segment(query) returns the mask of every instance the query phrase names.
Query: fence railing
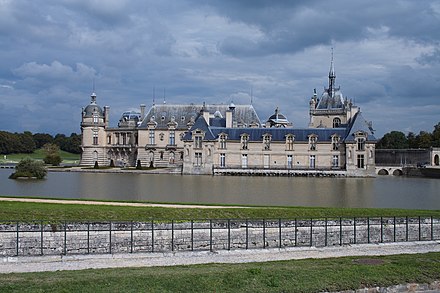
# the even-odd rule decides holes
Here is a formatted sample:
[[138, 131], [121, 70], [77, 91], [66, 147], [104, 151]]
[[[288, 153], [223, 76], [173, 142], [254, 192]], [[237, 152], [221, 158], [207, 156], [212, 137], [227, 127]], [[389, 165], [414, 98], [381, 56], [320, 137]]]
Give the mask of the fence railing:
[[0, 256], [88, 254], [190, 251], [208, 251], [238, 249], [253, 249], [280, 248], [300, 246], [314, 246], [318, 247], [351, 244], [440, 240], [440, 219], [431, 217], [362, 217], [357, 218], [293, 219], [219, 219], [197, 220], [155, 220], [139, 222], [98, 222], [86, 222], [76, 221], [54, 222], [45, 221], [31, 222], [0, 221]]

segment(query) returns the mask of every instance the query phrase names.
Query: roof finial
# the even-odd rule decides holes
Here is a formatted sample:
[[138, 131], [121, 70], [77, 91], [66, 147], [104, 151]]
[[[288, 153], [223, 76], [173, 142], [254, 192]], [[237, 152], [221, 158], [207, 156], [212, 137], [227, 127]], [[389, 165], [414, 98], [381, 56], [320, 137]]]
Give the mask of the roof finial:
[[163, 104], [166, 104], [166, 91], [164, 87], [164, 91], [163, 89], [164, 92], [163, 97]]
[[153, 86], [153, 106], [155, 106], [155, 86]]
[[334, 69], [334, 58], [333, 45], [331, 48], [331, 62], [329, 74], [329, 83], [328, 94], [332, 97], [334, 96], [335, 88], [335, 79], [336, 77]]
[[252, 106], [253, 102], [253, 89], [251, 85], [250, 94], [250, 103]]

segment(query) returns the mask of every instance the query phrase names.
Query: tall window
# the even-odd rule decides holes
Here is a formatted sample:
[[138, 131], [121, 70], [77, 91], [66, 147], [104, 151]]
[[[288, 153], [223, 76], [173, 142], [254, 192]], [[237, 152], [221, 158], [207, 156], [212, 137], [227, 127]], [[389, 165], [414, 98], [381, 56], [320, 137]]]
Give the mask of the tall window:
[[93, 123], [96, 124], [98, 123], [98, 116], [95, 112], [95, 114], [93, 114]]
[[242, 168], [247, 168], [248, 166], [248, 155], [246, 154], [242, 154]]
[[149, 132], [149, 143], [150, 145], [154, 145], [155, 143], [155, 131], [152, 129], [150, 129]]
[[93, 131], [93, 145], [98, 145], [98, 131]]
[[334, 168], [338, 168], [339, 166], [339, 155], [333, 155], [332, 160], [332, 167]]
[[340, 118], [337, 117], [333, 119], [333, 128], [336, 128], [340, 126], [341, 122]]
[[293, 150], [293, 145], [294, 139], [293, 135], [289, 134], [286, 137], [286, 150], [291, 151]]
[[363, 154], [359, 154], [358, 156], [357, 154], [357, 167], [359, 168], [363, 168], [365, 167], [364, 160], [364, 156]]
[[333, 137], [332, 135], [332, 149], [333, 151], [337, 151], [339, 150], [340, 142], [340, 137], [338, 135], [334, 135]]
[[358, 137], [357, 140], [357, 150], [360, 151], [364, 151], [365, 149], [365, 138], [363, 137]]
[[116, 138], [116, 144], [118, 144], [119, 146], [120, 142], [120, 134], [118, 133], [115, 134]]
[[291, 169], [293, 166], [293, 156], [291, 155], [287, 155], [287, 168]]
[[226, 154], [222, 153], [220, 155], [220, 167], [225, 167], [225, 155]]
[[170, 130], [169, 135], [169, 144], [171, 145], [175, 145], [175, 132], [174, 130]]
[[266, 150], [270, 150], [271, 136], [272, 135], [266, 134], [263, 137], [263, 149]]
[[316, 150], [317, 140], [317, 136], [313, 135], [309, 136], [309, 150], [314, 151]]
[[242, 147], [243, 150], [247, 150], [248, 149], [249, 135], [245, 134], [244, 133], [241, 137], [241, 141]]
[[202, 153], [200, 152], [196, 152], [195, 155], [195, 166], [199, 167], [202, 166]]
[[194, 148], [198, 149], [202, 148], [202, 137], [199, 135], [198, 135], [194, 137]]
[[309, 160], [309, 167], [312, 169], [314, 169], [316, 165], [316, 159], [315, 155], [310, 155]]
[[112, 140], [111, 137], [112, 139], [111, 135], [108, 135], [107, 138], [107, 143], [110, 144], [111, 144]]
[[225, 134], [221, 134], [219, 137], [219, 144], [220, 144], [219, 148], [222, 149], [226, 149], [226, 138], [227, 138]]
[[127, 138], [126, 133], [122, 133], [122, 144], [125, 145], [126, 145], [127, 141]]

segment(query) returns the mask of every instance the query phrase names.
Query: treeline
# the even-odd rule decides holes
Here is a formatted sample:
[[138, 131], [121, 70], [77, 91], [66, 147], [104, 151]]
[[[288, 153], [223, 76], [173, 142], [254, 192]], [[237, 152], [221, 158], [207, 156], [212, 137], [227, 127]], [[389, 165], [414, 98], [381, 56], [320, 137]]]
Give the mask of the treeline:
[[403, 132], [397, 131], [392, 131], [386, 134], [380, 139], [376, 145], [376, 149], [409, 149], [407, 148], [416, 149], [421, 148], [440, 147], [440, 122], [434, 126], [433, 132], [420, 131], [417, 135], [413, 132], [409, 132], [407, 136]]
[[52, 143], [57, 145], [62, 150], [72, 153], [79, 154], [81, 151], [81, 135], [74, 133], [72, 133], [69, 137], [63, 134], [57, 134], [54, 136], [44, 133], [39, 133], [33, 134], [28, 131], [21, 133], [12, 133], [4, 131], [0, 131], [0, 154], [25, 153], [31, 153], [38, 149], [43, 147], [47, 143]]

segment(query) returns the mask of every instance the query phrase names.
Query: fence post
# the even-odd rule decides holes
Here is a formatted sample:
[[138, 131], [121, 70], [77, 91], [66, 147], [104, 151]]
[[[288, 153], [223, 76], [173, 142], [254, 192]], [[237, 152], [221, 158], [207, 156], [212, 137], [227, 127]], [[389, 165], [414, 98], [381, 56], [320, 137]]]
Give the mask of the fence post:
[[405, 237], [407, 243], [408, 241], [408, 228], [409, 230], [408, 216], [406, 216], [406, 236]]
[[16, 227], [16, 256], [20, 255], [19, 254], [19, 223], [17, 220]]
[[356, 244], [357, 237], [356, 232], [357, 234], [356, 229], [356, 218], [355, 216], [353, 221], [354, 225], [354, 244]]
[[381, 236], [380, 241], [382, 244], [383, 242], [383, 217], [380, 217], [380, 229], [381, 233], [380, 238]]
[[340, 217], [340, 246], [342, 246], [342, 217]]
[[326, 217], [325, 220], [325, 226], [324, 241], [324, 246], [327, 246], [328, 244], [328, 239], [327, 241], [328, 233], [328, 221]]
[[230, 227], [230, 219], [228, 219], [228, 250], [230, 250], [230, 244], [231, 236], [230, 232], [231, 234]]
[[431, 228], [431, 240], [435, 240], [434, 239], [433, 235], [434, 237], [433, 232], [433, 216], [431, 216], [431, 222], [430, 220]]
[[297, 246], [297, 218], [295, 218], [295, 246]]
[[194, 249], [194, 233], [193, 224], [193, 220], [191, 220], [191, 251], [195, 250]]
[[43, 225], [43, 221], [41, 221], [40, 224], [41, 235], [40, 239], [41, 237], [40, 242], [41, 245], [40, 250], [40, 254], [43, 255], [43, 228], [44, 230]]
[[151, 222], [151, 231], [152, 247], [152, 252], [154, 252], [154, 219], [152, 219]]
[[310, 247], [314, 246], [313, 245], [313, 218], [311, 218], [310, 223]]
[[281, 217], [279, 220], [279, 248], [283, 247], [282, 246], [282, 232], [281, 228], [282, 230], [281, 223]]
[[394, 215], [393, 222], [393, 242], [396, 242], [396, 218]]
[[90, 222], [87, 222], [87, 254], [91, 253], [90, 252]]
[[174, 220], [172, 220], [171, 227], [171, 250], [174, 251]]
[[421, 218], [419, 215], [418, 220], [418, 227], [419, 231], [418, 236], [420, 242], [421, 240]]
[[367, 219], [367, 243], [370, 243], [370, 221], [368, 216]]
[[246, 249], [248, 249], [248, 219], [246, 219]]
[[212, 219], [210, 219], [210, 250], [212, 253], [213, 249], [212, 236]]
[[67, 253], [67, 223], [68, 222], [64, 221], [64, 255], [68, 254]]
[[130, 253], [133, 253], [133, 221], [131, 221], [130, 230]]
[[112, 232], [111, 234], [112, 230], [112, 223], [110, 220], [109, 225], [109, 253], [112, 254]]
[[266, 231], [265, 227], [266, 229], [265, 224], [265, 219], [263, 219], [263, 248], [266, 248], [266, 237], [265, 233]]

